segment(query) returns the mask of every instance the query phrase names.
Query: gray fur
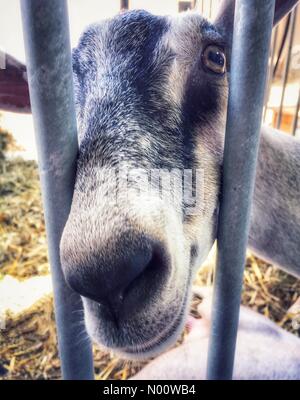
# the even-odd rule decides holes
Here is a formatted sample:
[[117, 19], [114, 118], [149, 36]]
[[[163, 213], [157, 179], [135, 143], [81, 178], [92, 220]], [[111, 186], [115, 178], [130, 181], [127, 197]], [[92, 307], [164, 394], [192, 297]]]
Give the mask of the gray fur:
[[[207, 42], [222, 43], [222, 38], [214, 28], [198, 14], [187, 14], [178, 18], [156, 17], [141, 10], [123, 14], [88, 29], [83, 35], [73, 57], [80, 145], [77, 176], [72, 207], [61, 241], [61, 259], [66, 278], [71, 286], [82, 294], [88, 332], [102, 345], [130, 357], [143, 357], [154, 354], [174, 340], [182, 329], [189, 304], [189, 289], [195, 269], [208, 253], [215, 239], [215, 233], [226, 102], [226, 76], [215, 76], [201, 69], [200, 60], [202, 51]], [[120, 165], [149, 169], [198, 168], [204, 170], [204, 199], [201, 213], [194, 216], [187, 216], [185, 208], [170, 207], [155, 195], [149, 196], [122, 198], [122, 189], [117, 204], [112, 206], [113, 181], [108, 171]], [[153, 249], [158, 256], [144, 272], [139, 270], [138, 256]], [[119, 286], [136, 278], [131, 291], [124, 296]], [[124, 297], [121, 308], [112, 316], [110, 310], [117, 310], [116, 300]], [[136, 266], [130, 264], [129, 258], [135, 258]], [[190, 106], [191, 101], [197, 103], [197, 110]], [[96, 284], [98, 295], [91, 293]]]
[[[143, 358], [156, 354], [175, 341], [183, 327], [189, 306], [190, 287], [196, 269], [205, 259], [216, 237], [216, 231], [228, 86], [226, 74], [218, 77], [201, 66], [201, 54], [207, 44], [214, 43], [230, 51], [230, 47], [217, 29], [197, 14], [188, 13], [176, 18], [154, 16], [141, 10], [119, 15], [112, 19], [92, 26], [83, 35], [73, 54], [73, 62], [80, 147], [76, 182], [72, 207], [61, 241], [61, 259], [67, 282], [82, 295], [88, 332], [100, 344], [128, 358]], [[297, 156], [300, 144], [277, 133], [273, 135], [263, 128], [250, 237], [250, 244], [255, 252], [300, 276], [298, 241], [300, 225], [299, 199], [299, 160]], [[185, 206], [179, 207], [171, 206], [153, 194], [142, 193], [139, 197], [132, 193], [126, 198], [124, 187], [120, 186], [118, 202], [113, 204], [114, 182], [109, 171], [121, 165], [134, 168], [173, 170], [187, 168], [204, 170], [203, 188], [196, 188], [203, 192], [202, 212], [192, 216], [187, 215]]]
[[264, 259], [279, 266], [295, 276], [300, 278], [300, 259], [299, 249], [300, 227], [300, 208], [299, 204], [300, 184], [300, 142], [293, 137], [271, 128], [263, 127], [262, 132], [257, 171], [249, 240], [249, 246], [255, 253]]

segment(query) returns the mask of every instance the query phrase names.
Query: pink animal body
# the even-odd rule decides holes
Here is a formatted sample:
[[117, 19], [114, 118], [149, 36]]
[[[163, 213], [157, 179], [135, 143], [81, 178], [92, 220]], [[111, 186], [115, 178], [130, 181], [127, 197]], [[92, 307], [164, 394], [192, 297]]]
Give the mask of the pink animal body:
[[[300, 379], [300, 339], [294, 335], [284, 330], [265, 317], [245, 307], [241, 307], [234, 373], [234, 380], [251, 380], [258, 379], [263, 380]], [[151, 362], [132, 378], [138, 380], [177, 380], [181, 379], [188, 380], [204, 380], [206, 376], [206, 370], [210, 316], [210, 299], [205, 299], [198, 309], [203, 319], [196, 319], [191, 317], [188, 323], [190, 330], [183, 344], [163, 354]]]

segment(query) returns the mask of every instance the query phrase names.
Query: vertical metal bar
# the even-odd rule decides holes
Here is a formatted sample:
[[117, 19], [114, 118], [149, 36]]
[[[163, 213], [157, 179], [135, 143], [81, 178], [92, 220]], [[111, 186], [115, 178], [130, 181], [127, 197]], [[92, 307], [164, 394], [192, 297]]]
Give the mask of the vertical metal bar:
[[263, 121], [265, 121], [267, 113], [269, 100], [270, 95], [274, 76], [274, 60], [276, 52], [278, 33], [278, 26], [274, 29], [274, 33], [272, 45], [269, 70], [268, 77], [268, 81], [267, 88], [265, 96], [264, 108]]
[[300, 89], [299, 87], [298, 98], [296, 108], [293, 121], [292, 133], [294, 137], [296, 134], [296, 133], [298, 126], [298, 119], [300, 104]]
[[292, 12], [291, 22], [291, 26], [289, 42], [288, 53], [284, 72], [282, 84], [282, 91], [279, 110], [278, 114], [277, 125], [277, 129], [280, 129], [282, 120], [283, 103], [284, 101], [287, 82], [290, 68], [290, 64], [292, 48], [294, 39], [295, 28], [296, 24], [296, 13], [297, 9], [294, 9]]
[[230, 87], [223, 167], [223, 188], [220, 206], [218, 233], [218, 254], [214, 282], [213, 309], [208, 360], [208, 368], [207, 375], [208, 379], [232, 379], [233, 368], [242, 284], [250, 217], [251, 201], [253, 193], [263, 107], [272, 26], [274, 14], [275, 0], [237, 0], [236, 5], [231, 65]]
[[121, 0], [120, 3], [120, 10], [128, 10], [129, 8], [129, 0]]
[[274, 62], [276, 51], [278, 36], [278, 31], [279, 29], [277, 25], [274, 31], [274, 39], [272, 47], [271, 60], [271, 68], [270, 75], [271, 83], [274, 78], [274, 69], [275, 67]]
[[49, 255], [54, 291], [56, 321], [57, 325], [59, 350], [61, 362], [63, 379], [93, 379], [93, 363], [90, 340], [82, 337], [83, 327], [79, 320], [80, 313], [82, 309], [81, 298], [66, 285], [61, 268], [59, 252], [59, 244], [63, 228], [68, 216], [72, 199], [76, 166], [76, 160], [78, 148], [74, 103], [70, 44], [67, 8], [65, 0], [21, 0], [22, 19], [29, 81], [30, 96], [38, 150], [39, 166], [48, 243]]
[[277, 73], [278, 69], [281, 59], [286, 41], [286, 39], [290, 30], [291, 14], [291, 13], [287, 15], [286, 20], [284, 31], [281, 39], [281, 43], [279, 48], [278, 53], [277, 59], [274, 67], [274, 71], [273, 76], [275, 77]]

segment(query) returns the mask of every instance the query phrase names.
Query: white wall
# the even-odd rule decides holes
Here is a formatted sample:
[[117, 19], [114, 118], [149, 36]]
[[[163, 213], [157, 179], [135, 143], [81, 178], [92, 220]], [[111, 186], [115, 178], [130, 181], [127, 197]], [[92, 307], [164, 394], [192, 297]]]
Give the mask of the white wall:
[[75, 47], [82, 32], [88, 25], [113, 16], [120, 11], [120, 0], [110, 0], [106, 1], [102, 0], [68, 0], [69, 19], [70, 29], [71, 43], [72, 47]]
[[153, 13], [153, 14], [160, 15], [176, 14], [178, 11], [178, 1], [176, 0], [129, 0], [129, 8], [132, 9], [144, 9]]

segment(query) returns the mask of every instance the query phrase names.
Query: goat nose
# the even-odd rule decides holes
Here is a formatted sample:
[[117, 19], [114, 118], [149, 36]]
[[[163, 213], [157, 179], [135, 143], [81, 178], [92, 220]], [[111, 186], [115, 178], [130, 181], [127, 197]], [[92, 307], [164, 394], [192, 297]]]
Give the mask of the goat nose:
[[140, 240], [137, 246], [129, 245], [126, 240], [126, 247], [120, 243], [116, 250], [107, 255], [107, 251], [99, 251], [98, 256], [86, 257], [90, 261], [83, 265], [72, 266], [71, 268], [64, 269], [66, 281], [73, 290], [85, 297], [108, 306], [112, 309], [115, 315], [117, 310], [122, 302], [122, 296], [131, 283], [144, 271], [151, 262], [153, 250], [152, 244], [150, 240]]

